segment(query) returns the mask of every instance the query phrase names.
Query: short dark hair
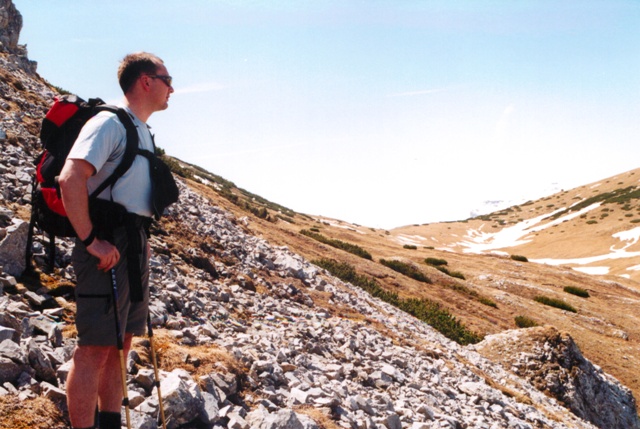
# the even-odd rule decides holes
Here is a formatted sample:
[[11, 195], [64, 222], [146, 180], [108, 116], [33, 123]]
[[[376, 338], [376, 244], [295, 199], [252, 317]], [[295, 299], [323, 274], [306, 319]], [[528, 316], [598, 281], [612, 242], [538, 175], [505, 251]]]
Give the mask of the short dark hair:
[[127, 93], [139, 77], [144, 74], [155, 74], [158, 66], [159, 65], [163, 64], [163, 62], [160, 58], [153, 54], [145, 52], [139, 52], [126, 55], [121, 62], [118, 69], [118, 80], [123, 93]]

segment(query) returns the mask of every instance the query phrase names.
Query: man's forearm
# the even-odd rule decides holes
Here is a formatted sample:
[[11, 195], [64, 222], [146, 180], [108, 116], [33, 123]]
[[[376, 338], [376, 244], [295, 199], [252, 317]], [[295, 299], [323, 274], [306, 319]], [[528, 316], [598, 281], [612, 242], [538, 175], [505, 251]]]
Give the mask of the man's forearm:
[[67, 215], [78, 237], [82, 240], [89, 236], [93, 228], [89, 213], [87, 182], [88, 179], [86, 167], [73, 161], [71, 165], [66, 164], [60, 176], [59, 181], [62, 199]]

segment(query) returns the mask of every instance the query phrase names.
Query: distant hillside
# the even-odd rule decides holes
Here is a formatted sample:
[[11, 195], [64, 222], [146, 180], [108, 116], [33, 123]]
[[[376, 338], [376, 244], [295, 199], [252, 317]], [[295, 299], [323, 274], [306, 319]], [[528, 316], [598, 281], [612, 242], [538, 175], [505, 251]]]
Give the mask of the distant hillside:
[[399, 240], [412, 242], [419, 245], [465, 253], [499, 254], [504, 255], [515, 254], [524, 255], [531, 261], [556, 266], [567, 266], [589, 274], [606, 274], [640, 281], [640, 190], [638, 186], [640, 170], [633, 170], [598, 182], [554, 194], [548, 197], [468, 220], [462, 223], [425, 225], [417, 227], [405, 227], [394, 230], [394, 235]]

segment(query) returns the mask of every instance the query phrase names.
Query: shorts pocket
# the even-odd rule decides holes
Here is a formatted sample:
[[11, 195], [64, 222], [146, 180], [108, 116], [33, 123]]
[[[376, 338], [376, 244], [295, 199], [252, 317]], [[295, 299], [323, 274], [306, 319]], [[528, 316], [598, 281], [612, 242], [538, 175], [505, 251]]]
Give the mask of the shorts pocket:
[[92, 301], [85, 301], [89, 306], [97, 311], [100, 309], [100, 300], [104, 300], [104, 314], [109, 313], [112, 303], [112, 296], [109, 294], [95, 294], [77, 293], [77, 300], [83, 299], [87, 299]]

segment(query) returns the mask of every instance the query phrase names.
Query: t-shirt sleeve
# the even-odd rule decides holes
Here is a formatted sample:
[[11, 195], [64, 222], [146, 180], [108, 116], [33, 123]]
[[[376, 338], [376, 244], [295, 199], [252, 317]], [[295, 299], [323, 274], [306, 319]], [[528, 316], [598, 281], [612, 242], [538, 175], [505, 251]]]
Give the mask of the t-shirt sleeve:
[[82, 159], [90, 163], [98, 171], [109, 161], [111, 161], [121, 156], [124, 151], [125, 145], [121, 142], [126, 142], [126, 132], [121, 124], [117, 120], [115, 115], [98, 114], [89, 120], [82, 129], [71, 150], [67, 158], [70, 159]]

